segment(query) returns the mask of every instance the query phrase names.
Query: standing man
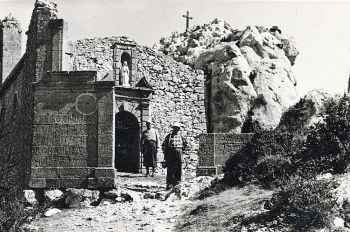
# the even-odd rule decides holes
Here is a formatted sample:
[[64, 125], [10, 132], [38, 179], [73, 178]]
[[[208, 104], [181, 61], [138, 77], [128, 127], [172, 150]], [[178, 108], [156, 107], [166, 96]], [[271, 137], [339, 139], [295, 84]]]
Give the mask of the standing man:
[[167, 168], [167, 176], [166, 180], [167, 184], [167, 190], [176, 185], [181, 181], [182, 167], [183, 150], [187, 148], [187, 142], [183, 137], [180, 132], [181, 125], [178, 123], [174, 123], [172, 127], [173, 131], [167, 135], [163, 143], [162, 142], [162, 147]]
[[153, 127], [152, 129], [152, 124], [151, 120], [150, 120], [146, 122], [146, 125], [147, 129], [142, 133], [141, 140], [141, 150], [143, 154], [143, 163], [146, 168], [146, 176], [150, 175], [149, 174], [149, 168], [152, 167], [152, 172], [151, 176], [153, 177], [154, 175], [155, 169], [157, 165], [157, 154], [159, 142], [159, 138], [158, 133]]

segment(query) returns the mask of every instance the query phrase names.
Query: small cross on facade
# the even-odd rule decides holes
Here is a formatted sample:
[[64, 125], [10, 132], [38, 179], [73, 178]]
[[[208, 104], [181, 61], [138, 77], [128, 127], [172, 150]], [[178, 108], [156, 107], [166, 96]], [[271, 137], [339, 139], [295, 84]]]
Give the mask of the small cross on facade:
[[189, 11], [187, 11], [187, 14], [182, 16], [185, 18], [186, 18], [186, 33], [188, 31], [189, 25], [189, 20], [194, 18], [189, 16]]

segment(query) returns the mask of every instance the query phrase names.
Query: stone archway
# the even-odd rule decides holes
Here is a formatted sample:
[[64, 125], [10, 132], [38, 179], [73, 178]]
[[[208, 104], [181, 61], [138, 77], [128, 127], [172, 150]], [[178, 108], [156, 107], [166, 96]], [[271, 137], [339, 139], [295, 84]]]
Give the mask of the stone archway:
[[140, 141], [140, 128], [139, 123], [136, 117], [131, 113], [127, 111], [122, 111], [117, 113], [115, 119], [115, 167], [118, 172], [128, 172], [135, 173], [139, 172], [140, 151], [139, 147]]

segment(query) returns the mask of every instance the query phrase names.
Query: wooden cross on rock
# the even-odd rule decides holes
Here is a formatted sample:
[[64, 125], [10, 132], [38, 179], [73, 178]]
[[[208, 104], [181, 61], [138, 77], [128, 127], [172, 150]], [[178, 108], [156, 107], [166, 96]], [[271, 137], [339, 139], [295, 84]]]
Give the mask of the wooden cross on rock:
[[189, 11], [187, 11], [187, 14], [182, 16], [185, 18], [186, 18], [186, 33], [188, 31], [189, 25], [189, 20], [194, 18], [189, 16]]

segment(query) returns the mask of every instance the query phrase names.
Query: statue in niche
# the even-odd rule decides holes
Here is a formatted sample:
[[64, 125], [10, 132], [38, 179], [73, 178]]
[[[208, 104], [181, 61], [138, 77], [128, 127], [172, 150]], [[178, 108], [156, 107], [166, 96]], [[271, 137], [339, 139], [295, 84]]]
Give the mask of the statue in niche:
[[124, 86], [130, 86], [129, 79], [130, 71], [126, 60], [125, 62], [124, 60], [121, 72], [121, 85]]

